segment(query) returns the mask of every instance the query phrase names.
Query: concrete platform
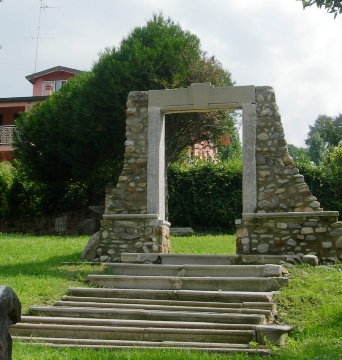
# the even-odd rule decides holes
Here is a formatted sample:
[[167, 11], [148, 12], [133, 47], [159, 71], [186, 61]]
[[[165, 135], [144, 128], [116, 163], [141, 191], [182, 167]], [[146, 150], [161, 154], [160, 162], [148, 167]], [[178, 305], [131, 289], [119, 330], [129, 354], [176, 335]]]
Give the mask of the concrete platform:
[[209, 291], [187, 290], [176, 290], [142, 289], [122, 289], [100, 288], [94, 288], [84, 287], [82, 288], [69, 288], [68, 292], [73, 295], [80, 296], [108, 297], [113, 298], [120, 297], [124, 299], [144, 299], [167, 300], [194, 301], [210, 301], [227, 303], [250, 302], [272, 302], [274, 294], [274, 292], [262, 292], [240, 291]]
[[279, 290], [283, 286], [287, 284], [288, 279], [280, 277], [274, 278], [244, 277], [183, 277], [161, 276], [135, 276], [113, 275], [88, 275], [88, 279], [91, 285], [111, 288], [132, 289], [149, 289], [172, 290], [185, 290], [230, 291], [242, 291], [245, 289], [256, 292], [275, 291]]
[[269, 355], [272, 353], [267, 349], [252, 349], [249, 345], [243, 344], [216, 343], [200, 342], [163, 341], [159, 342], [145, 341], [109, 340], [79, 339], [52, 338], [42, 337], [35, 337], [15, 336], [15, 341], [22, 342], [29, 342], [35, 345], [55, 347], [83, 348], [88, 349], [108, 349], [113, 350], [138, 349], [161, 349], [170, 350], [168, 349], [191, 351], [191, 350], [198, 351], [221, 353], [243, 353], [253, 355]]
[[121, 259], [122, 263], [152, 263], [166, 265], [202, 264], [203, 265], [230, 265], [265, 264], [279, 264], [282, 262], [286, 261], [286, 256], [282, 255], [208, 255], [186, 254], [171, 254], [125, 253], [121, 253]]
[[47, 306], [32, 306], [30, 309], [30, 313], [37, 316], [70, 317], [80, 317], [110, 319], [119, 319], [169, 321], [213, 322], [221, 323], [254, 324], [262, 324], [266, 323], [266, 319], [265, 315], [257, 314], [227, 313], [176, 311], [163, 311], [136, 309], [123, 309], [107, 308], [85, 307], [69, 307]]
[[109, 263], [108, 263], [105, 266], [110, 269], [114, 275], [134, 275], [139, 274], [139, 276], [167, 276], [190, 277], [207, 277], [205, 276], [217, 277], [280, 277], [287, 272], [281, 265], [273, 265], [269, 264], [263, 265], [248, 265], [244, 266], [238, 265], [211, 265], [211, 266], [195, 264], [193, 265], [172, 265], [150, 264]]

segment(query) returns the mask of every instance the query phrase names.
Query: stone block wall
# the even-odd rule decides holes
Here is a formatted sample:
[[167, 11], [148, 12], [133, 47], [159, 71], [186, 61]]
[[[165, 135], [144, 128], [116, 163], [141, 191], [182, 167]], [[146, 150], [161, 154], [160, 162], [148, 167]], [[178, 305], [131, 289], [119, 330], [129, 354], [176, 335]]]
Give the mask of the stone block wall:
[[120, 257], [121, 253], [170, 253], [169, 232], [170, 223], [158, 219], [156, 215], [129, 215], [121, 214], [119, 215], [105, 215], [101, 223], [101, 230], [99, 234], [99, 240], [94, 261], [108, 262], [113, 261], [120, 261]]
[[313, 254], [321, 258], [336, 258], [342, 261], [342, 222], [338, 221], [338, 212], [303, 212], [301, 213], [278, 213], [244, 214], [243, 220], [237, 221], [237, 252], [240, 254], [257, 254], [300, 255]]

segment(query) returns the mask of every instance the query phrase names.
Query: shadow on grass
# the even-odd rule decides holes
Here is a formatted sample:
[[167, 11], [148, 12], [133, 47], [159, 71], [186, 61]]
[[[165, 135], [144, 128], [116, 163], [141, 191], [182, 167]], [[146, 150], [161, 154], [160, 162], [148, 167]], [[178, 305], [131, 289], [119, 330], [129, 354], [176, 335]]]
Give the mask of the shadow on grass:
[[[39, 277], [68, 278], [67, 274], [75, 272], [84, 272], [89, 272], [90, 265], [73, 266], [63, 265], [62, 266], [62, 262], [76, 262], [80, 261], [80, 252], [76, 252], [68, 255], [54, 256], [49, 258], [43, 261], [34, 261], [22, 263], [8, 264], [9, 265], [4, 264], [0, 265], [0, 283], [2, 277], [10, 277], [22, 275], [26, 276]], [[93, 270], [102, 273], [100, 266]]]

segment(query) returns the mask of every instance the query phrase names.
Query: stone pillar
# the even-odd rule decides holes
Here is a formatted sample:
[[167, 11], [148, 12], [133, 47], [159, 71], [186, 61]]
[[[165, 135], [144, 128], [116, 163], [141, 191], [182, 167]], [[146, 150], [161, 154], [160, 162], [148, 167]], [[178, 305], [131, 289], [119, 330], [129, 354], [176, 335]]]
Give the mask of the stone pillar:
[[243, 184], [242, 188], [243, 198], [243, 213], [252, 213], [256, 210], [257, 204], [257, 195], [256, 172], [255, 144], [256, 142], [256, 108], [255, 104], [242, 104], [242, 125], [243, 129], [242, 136], [243, 160]]
[[164, 121], [159, 108], [148, 108], [148, 92], [130, 92], [127, 103], [126, 136], [124, 162], [123, 168], [116, 187], [107, 189], [106, 196], [105, 212], [101, 224], [100, 232], [91, 238], [82, 255], [82, 259], [104, 262], [120, 261], [122, 252], [155, 253], [170, 253], [169, 232], [170, 224], [164, 220], [165, 215], [164, 154]]
[[148, 154], [147, 177], [147, 213], [154, 214], [158, 214], [159, 219], [165, 220], [165, 116], [161, 113], [161, 109], [158, 107], [149, 107], [148, 112]]

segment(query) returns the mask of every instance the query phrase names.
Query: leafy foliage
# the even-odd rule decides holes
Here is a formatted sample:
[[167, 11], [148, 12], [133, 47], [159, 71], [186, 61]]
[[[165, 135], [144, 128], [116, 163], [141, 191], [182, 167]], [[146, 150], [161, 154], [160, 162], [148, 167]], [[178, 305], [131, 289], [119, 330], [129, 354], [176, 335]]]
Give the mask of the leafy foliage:
[[342, 13], [342, 5], [341, 0], [302, 0], [303, 8], [309, 7], [315, 4], [319, 8], [324, 8], [326, 9], [328, 13], [333, 13], [335, 19], [337, 15]]
[[301, 147], [296, 147], [296, 146], [292, 144], [288, 144], [288, 150], [291, 157], [296, 161], [301, 157], [304, 156], [308, 156], [307, 154], [307, 150]]
[[[123, 122], [125, 121], [126, 102], [129, 91], [136, 90], [145, 91], [149, 90], [181, 88], [197, 82], [210, 82], [216, 86], [227, 86], [232, 85], [231, 76], [214, 57], [209, 57], [202, 51], [198, 37], [183, 29], [169, 18], [165, 19], [160, 13], [148, 21], [146, 26], [135, 28], [127, 38], [123, 39], [119, 48], [106, 49], [93, 69], [94, 74], [92, 88], [101, 89], [95, 96], [96, 103], [101, 104], [101, 108], [113, 113], [113, 117]], [[227, 112], [220, 112], [216, 113], [172, 114], [167, 116], [166, 129], [166, 144], [167, 160], [174, 161], [185, 147], [192, 145], [201, 141], [215, 141], [221, 136], [229, 131], [228, 123], [230, 119]]]
[[220, 162], [216, 164], [199, 161], [191, 166], [183, 166], [176, 164], [171, 165], [169, 169], [169, 211], [170, 221], [173, 226], [190, 226], [199, 229], [206, 229], [219, 230], [235, 232], [235, 219], [241, 217], [242, 209], [242, 161]]
[[311, 158], [311, 160], [318, 164], [322, 161], [324, 154], [329, 147], [335, 147], [339, 144], [342, 139], [342, 114], [337, 115], [339, 116], [333, 117], [323, 115], [319, 115], [315, 122], [313, 126], [309, 126], [309, 131], [308, 136], [305, 142], [308, 147], [308, 154]]
[[35, 180], [34, 182], [27, 174], [24, 167], [16, 160], [6, 168], [6, 175], [10, 180], [3, 186], [3, 178], [4, 173], [1, 169], [5, 164], [0, 162], [0, 180], [1, 192], [0, 213], [2, 217], [10, 217], [15, 218], [20, 217], [62, 212], [68, 210], [74, 210], [86, 208], [89, 205], [88, 200], [91, 198], [104, 198], [103, 190], [106, 183], [107, 175], [103, 175], [100, 170], [96, 173], [97, 177], [93, 179], [96, 184], [90, 188], [95, 193], [89, 194], [90, 189], [80, 182], [62, 182], [54, 184], [45, 183]]
[[331, 117], [326, 115], [319, 115], [315, 122], [313, 126], [309, 126], [309, 130], [308, 137], [306, 140], [306, 144], [309, 145], [310, 139], [317, 132], [322, 139], [325, 147], [333, 146], [337, 146], [342, 139], [342, 114], [335, 117]]
[[[233, 85], [229, 74], [214, 57], [209, 57], [202, 51], [198, 37], [183, 29], [177, 24], [160, 14], [155, 16], [143, 27], [137, 27], [123, 40], [118, 48], [108, 48], [102, 53], [90, 72], [77, 75], [44, 102], [36, 105], [27, 113], [23, 113], [16, 123], [16, 132], [14, 138], [15, 156], [25, 168], [25, 173], [32, 180], [56, 189], [59, 197], [66, 197], [68, 189], [78, 187], [87, 195], [87, 204], [93, 204], [100, 201], [95, 194], [104, 193], [105, 183], [115, 183], [120, 171], [123, 159], [126, 124], [126, 104], [128, 93], [133, 90], [146, 90], [185, 87], [194, 82], [210, 81], [215, 85]], [[213, 141], [229, 131], [229, 115], [226, 111], [218, 113], [183, 115], [171, 115], [166, 127], [168, 155], [170, 159], [176, 158], [184, 147], [202, 140]]]
[[12, 166], [9, 162], [5, 161], [1, 162], [0, 163], [0, 216], [4, 216], [2, 215], [8, 212], [8, 203], [6, 194], [7, 194], [13, 183], [13, 177]]
[[342, 208], [342, 183], [341, 185], [342, 168], [340, 165], [342, 157], [341, 145], [337, 148], [329, 151], [325, 156], [322, 162], [318, 165], [314, 164], [308, 157], [304, 155], [298, 158], [295, 165], [298, 167], [301, 174], [304, 175], [305, 180], [314, 196], [316, 196], [324, 210], [339, 211], [341, 214]]

